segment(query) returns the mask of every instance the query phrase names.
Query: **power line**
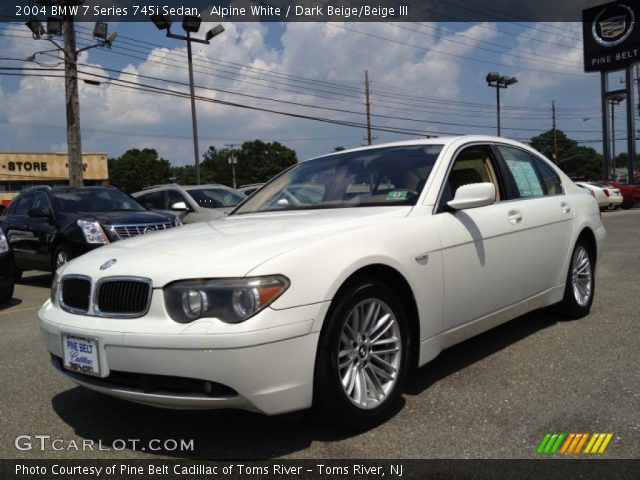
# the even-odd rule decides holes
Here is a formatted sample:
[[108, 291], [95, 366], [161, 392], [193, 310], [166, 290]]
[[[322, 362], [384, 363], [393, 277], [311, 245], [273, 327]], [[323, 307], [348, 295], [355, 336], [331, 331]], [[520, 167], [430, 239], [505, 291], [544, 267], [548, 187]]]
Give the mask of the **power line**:
[[[408, 104], [397, 101], [398, 94], [389, 94], [379, 91], [375, 93], [384, 99], [378, 103], [392, 109], [420, 111], [415, 107], [415, 103]], [[473, 105], [489, 110], [494, 107], [490, 105], [467, 102], [459, 102], [447, 100], [419, 97], [412, 95], [407, 95], [403, 98], [408, 98], [415, 102], [415, 100], [429, 102], [445, 102], [448, 104]], [[149, 62], [162, 64], [173, 68], [182, 69], [182, 65], [169, 64], [165, 62], [160, 62], [153, 60], [149, 57], [145, 58], [119, 53], [121, 52], [111, 52]], [[334, 99], [343, 102], [361, 104], [360, 99], [362, 94], [359, 89], [351, 88], [356, 91], [357, 95], [348, 95], [349, 97], [358, 99], [358, 102], [349, 101], [342, 99]], [[533, 109], [530, 107], [505, 107], [505, 110], [515, 109], [544, 111], [544, 109]], [[276, 89], [285, 91], [290, 93], [307, 94], [307, 92], [293, 91], [275, 87]], [[387, 98], [395, 103], [391, 105], [383, 100]], [[213, 74], [207, 71], [199, 71], [199, 73], [211, 75]], [[224, 78], [235, 81], [242, 81], [235, 78], [231, 78], [222, 76]], [[250, 83], [265, 89], [263, 84], [256, 84], [250, 81]], [[398, 105], [402, 105], [415, 108], [399, 108]], [[465, 112], [472, 112], [469, 108], [465, 107]], [[323, 93], [336, 94], [336, 92], [329, 92], [323, 91]], [[258, 81], [270, 81], [261, 78]], [[438, 107], [439, 111], [443, 111], [442, 107]], [[169, 52], [174, 55], [178, 55], [177, 53]], [[338, 85], [334, 88], [341, 88]], [[146, 51], [139, 53], [149, 53]], [[214, 76], [221, 77], [219, 74]], [[305, 81], [311, 81], [305, 78]], [[274, 88], [272, 85], [268, 88]], [[448, 109], [453, 112], [455, 110]]]
[[[334, 123], [362, 128], [366, 127], [366, 123], [332, 119], [270, 109], [205, 97], [198, 95], [199, 100], [250, 109], [300, 118], [322, 121], [326, 123]], [[153, 85], [127, 81], [80, 70], [80, 74], [89, 75], [109, 81], [112, 85], [127, 86], [135, 90], [140, 90], [150, 92], [158, 92], [182, 98], [188, 98], [188, 94], [184, 92], [178, 92]], [[440, 135], [446, 134], [459, 135], [459, 132], [444, 132], [391, 127], [377, 124], [372, 130], [419, 135], [431, 134]], [[484, 125], [471, 125], [439, 122], [439, 124], [458, 127], [479, 128], [492, 128]], [[127, 72], [122, 72], [148, 79], [159, 80], [184, 86], [185, 83], [134, 74]], [[598, 130], [563, 130], [568, 133], [598, 133]], [[526, 129], [510, 128], [517, 131], [532, 131], [539, 132], [541, 129]], [[389, 119], [402, 119], [380, 115], [374, 115], [378, 118]], [[28, 75], [41, 77], [46, 76], [61, 78], [61, 76], [29, 74]], [[309, 106], [298, 102], [287, 102], [296, 106]], [[312, 106], [312, 107], [332, 111], [338, 110], [325, 107]], [[361, 112], [344, 111], [340, 112], [361, 115]], [[55, 71], [55, 69], [31, 69], [36, 70]], [[431, 124], [436, 122], [426, 121], [419, 122]], [[405, 120], [420, 120], [414, 119], [403, 119]], [[13, 75], [9, 73], [4, 75]]]

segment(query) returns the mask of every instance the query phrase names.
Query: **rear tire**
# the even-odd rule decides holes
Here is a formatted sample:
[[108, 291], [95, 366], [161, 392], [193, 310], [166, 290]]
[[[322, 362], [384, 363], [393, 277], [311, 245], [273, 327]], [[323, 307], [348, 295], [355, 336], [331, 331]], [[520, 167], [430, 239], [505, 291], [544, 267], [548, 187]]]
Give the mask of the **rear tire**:
[[560, 313], [567, 318], [576, 319], [586, 316], [589, 312], [593, 301], [595, 289], [595, 263], [594, 254], [585, 240], [580, 237], [575, 246], [572, 254], [567, 276], [564, 297], [559, 306]]
[[338, 298], [328, 315], [319, 340], [314, 377], [314, 412], [325, 422], [330, 422], [340, 427], [358, 430], [370, 428], [379, 424], [395, 413], [400, 403], [409, 365], [410, 352], [409, 330], [405, 310], [397, 294], [384, 283], [376, 279], [365, 278], [352, 285]]

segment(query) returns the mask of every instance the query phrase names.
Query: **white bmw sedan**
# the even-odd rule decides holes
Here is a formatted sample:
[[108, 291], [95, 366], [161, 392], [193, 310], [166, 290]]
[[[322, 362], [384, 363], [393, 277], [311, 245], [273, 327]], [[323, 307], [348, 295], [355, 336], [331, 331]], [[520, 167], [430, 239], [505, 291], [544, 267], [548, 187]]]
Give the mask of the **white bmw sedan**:
[[[365, 428], [386, 419], [398, 405], [409, 370], [433, 360], [443, 349], [532, 310], [556, 304], [564, 315], [576, 318], [589, 313], [594, 294], [595, 268], [605, 235], [597, 204], [554, 165], [528, 146], [501, 138], [474, 136], [409, 141], [345, 151], [302, 162], [279, 175], [225, 218], [143, 236], [97, 249], [62, 266], [55, 276], [50, 300], [39, 311], [40, 326], [55, 369], [79, 385], [99, 392], [140, 403], [171, 408], [237, 408], [273, 414], [311, 408], [332, 422], [351, 428]], [[293, 184], [321, 194], [296, 197]]]

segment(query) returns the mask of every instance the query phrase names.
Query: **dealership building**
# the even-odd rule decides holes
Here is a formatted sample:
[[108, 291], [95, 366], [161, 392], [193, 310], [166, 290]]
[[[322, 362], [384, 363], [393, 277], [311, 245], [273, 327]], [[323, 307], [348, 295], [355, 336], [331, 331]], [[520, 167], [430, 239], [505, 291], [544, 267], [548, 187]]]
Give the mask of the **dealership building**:
[[[31, 186], [44, 185], [54, 186], [59, 185], [63, 186], [69, 184], [68, 153], [16, 152], [0, 152], [0, 205], [6, 207], [15, 196], [22, 190]], [[105, 183], [108, 179], [107, 153], [84, 153], [82, 157], [83, 169], [83, 180], [85, 185], [100, 185]]]

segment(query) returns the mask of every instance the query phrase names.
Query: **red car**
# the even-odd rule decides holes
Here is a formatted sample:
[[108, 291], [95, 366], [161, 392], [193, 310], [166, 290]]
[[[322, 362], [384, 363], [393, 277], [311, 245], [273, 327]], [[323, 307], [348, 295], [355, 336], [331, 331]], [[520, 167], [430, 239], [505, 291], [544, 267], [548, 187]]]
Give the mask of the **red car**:
[[604, 180], [599, 182], [608, 184], [615, 188], [617, 188], [621, 191], [623, 198], [622, 208], [627, 209], [633, 207], [635, 203], [640, 203], [640, 185], [635, 185], [623, 184], [616, 182], [608, 180]]

